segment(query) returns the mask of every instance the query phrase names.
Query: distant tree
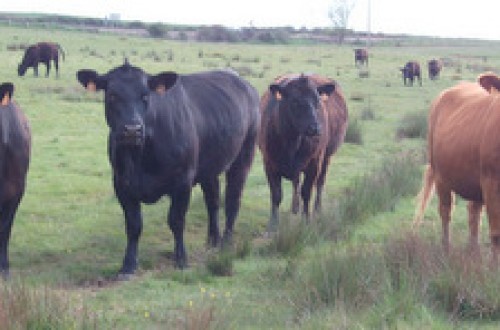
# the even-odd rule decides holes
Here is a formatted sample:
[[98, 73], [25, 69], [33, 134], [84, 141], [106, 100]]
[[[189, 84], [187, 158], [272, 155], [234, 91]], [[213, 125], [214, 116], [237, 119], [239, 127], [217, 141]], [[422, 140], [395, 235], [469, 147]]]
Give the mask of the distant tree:
[[348, 30], [347, 29], [348, 24], [350, 15], [355, 5], [356, 1], [354, 0], [334, 0], [328, 12], [328, 16], [333, 25], [333, 26], [336, 31], [338, 36], [338, 40], [339, 44], [343, 43]]
[[158, 38], [162, 38], [166, 36], [167, 36], [168, 31], [166, 26], [160, 23], [156, 23], [149, 25], [149, 27], [147, 29], [151, 37]]

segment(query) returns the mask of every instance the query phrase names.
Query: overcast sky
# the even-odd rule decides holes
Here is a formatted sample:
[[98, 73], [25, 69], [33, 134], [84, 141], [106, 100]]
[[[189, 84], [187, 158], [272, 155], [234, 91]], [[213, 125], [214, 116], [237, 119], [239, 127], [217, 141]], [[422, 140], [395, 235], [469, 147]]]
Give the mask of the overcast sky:
[[[119, 13], [123, 20], [137, 20], [149, 22], [158, 22], [188, 24], [219, 24], [231, 27], [241, 27], [253, 25], [259, 27], [280, 26], [309, 27], [307, 28], [332, 26], [328, 16], [328, 11], [334, 0], [179, 0], [175, 1], [161, 0], [82, 0], [2, 0], [0, 7], [1, 12], [36, 12], [66, 14], [80, 16], [105, 17], [112, 13]], [[478, 38], [500, 40], [500, 0], [478, 0], [472, 1], [452, 0], [352, 0], [356, 2], [349, 21], [349, 27], [359, 31], [369, 30], [368, 8], [371, 1], [371, 32], [400, 33], [444, 37]]]

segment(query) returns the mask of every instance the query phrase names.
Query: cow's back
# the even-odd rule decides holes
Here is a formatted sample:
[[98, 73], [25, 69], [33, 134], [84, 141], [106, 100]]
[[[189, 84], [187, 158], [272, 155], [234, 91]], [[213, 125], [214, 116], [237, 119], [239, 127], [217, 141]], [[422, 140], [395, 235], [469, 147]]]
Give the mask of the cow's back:
[[249, 135], [256, 136], [259, 126], [258, 93], [254, 88], [235, 73], [230, 71], [213, 71], [180, 76], [178, 86], [179, 90], [173, 92], [182, 93], [186, 99], [184, 103], [188, 106], [184, 110], [190, 113], [185, 116], [192, 119], [194, 132], [184, 132], [188, 134], [193, 134], [198, 146], [198, 174], [208, 176], [219, 173], [227, 168], [237, 156], [244, 144]]
[[492, 98], [479, 84], [464, 82], [441, 93], [433, 103], [429, 117], [428, 149], [429, 161], [435, 173], [437, 181], [469, 200], [481, 200], [480, 175], [480, 151], [484, 136], [485, 129], [491, 118], [492, 111], [491, 106]]

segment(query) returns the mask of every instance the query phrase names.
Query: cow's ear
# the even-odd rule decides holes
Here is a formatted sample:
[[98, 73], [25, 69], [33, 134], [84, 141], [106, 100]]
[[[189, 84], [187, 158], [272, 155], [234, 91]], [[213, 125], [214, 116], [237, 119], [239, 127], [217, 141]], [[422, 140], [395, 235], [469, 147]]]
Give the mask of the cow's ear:
[[107, 81], [104, 77], [99, 75], [96, 71], [92, 70], [85, 69], [77, 71], [77, 78], [81, 85], [85, 87], [88, 91], [94, 91], [106, 89], [107, 85]]
[[329, 84], [324, 84], [320, 86], [318, 86], [317, 90], [323, 100], [326, 100], [335, 90], [335, 84], [331, 83], [327, 83]]
[[271, 93], [277, 100], [281, 100], [285, 94], [284, 88], [281, 85], [277, 84], [271, 84], [269, 87], [269, 89]]
[[500, 92], [500, 78], [495, 74], [491, 72], [487, 72], [487, 73], [482, 74], [478, 77], [478, 81], [481, 86], [491, 94]]
[[176, 83], [178, 78], [178, 74], [174, 72], [162, 72], [162, 73], [152, 76], [151, 75], [148, 79], [148, 86], [151, 91], [155, 91], [159, 93], [163, 93], [172, 87]]
[[0, 85], [0, 91], [1, 105], [3, 106], [7, 106], [10, 102], [11, 99], [13, 95], [14, 90], [14, 86], [12, 83], [8, 82], [9, 83], [4, 83]]

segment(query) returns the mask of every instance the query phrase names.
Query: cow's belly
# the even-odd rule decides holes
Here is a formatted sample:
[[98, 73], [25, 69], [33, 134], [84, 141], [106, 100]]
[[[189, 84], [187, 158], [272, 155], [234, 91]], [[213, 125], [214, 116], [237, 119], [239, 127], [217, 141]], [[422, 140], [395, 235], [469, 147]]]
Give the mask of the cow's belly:
[[436, 184], [444, 189], [449, 189], [463, 198], [467, 200], [480, 202], [483, 198], [482, 195], [482, 191], [480, 183], [479, 164], [468, 162], [466, 160], [461, 162], [456, 160], [454, 161], [442, 160], [438, 157], [434, 160], [433, 168], [436, 179]]

